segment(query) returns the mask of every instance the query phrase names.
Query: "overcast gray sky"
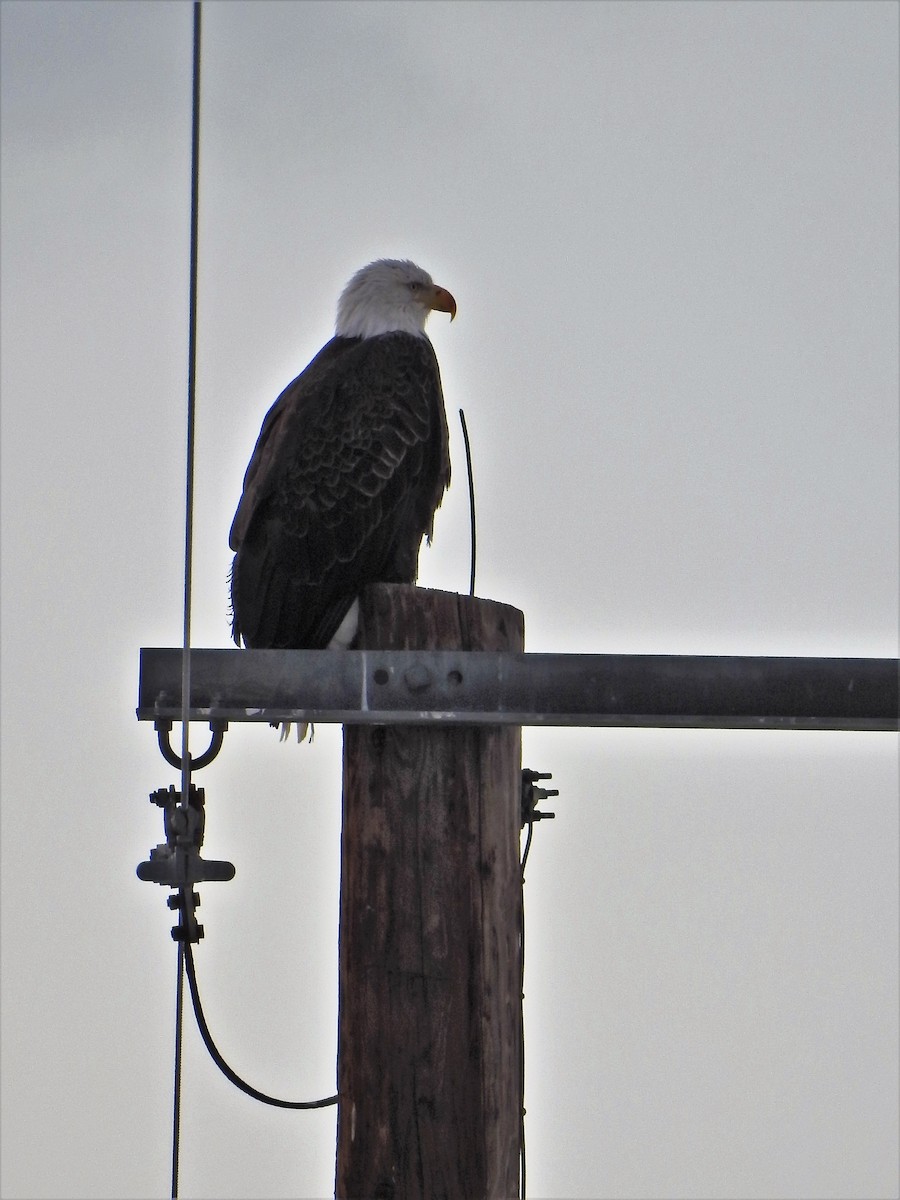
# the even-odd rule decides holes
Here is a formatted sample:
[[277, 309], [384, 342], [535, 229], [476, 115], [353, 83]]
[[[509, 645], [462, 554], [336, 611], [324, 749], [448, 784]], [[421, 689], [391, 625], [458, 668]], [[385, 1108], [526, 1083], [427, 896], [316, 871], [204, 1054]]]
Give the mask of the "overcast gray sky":
[[[431, 322], [451, 418], [455, 481], [420, 569], [424, 586], [468, 589], [468, 518], [456, 408], [466, 408], [480, 498], [478, 592], [523, 608], [530, 651], [896, 656], [898, 615], [897, 212], [898, 6], [893, 3], [205, 3], [193, 644], [227, 646], [227, 533], [264, 411], [331, 333], [338, 291], [372, 257], [413, 257], [458, 298], [458, 320]], [[134, 867], [163, 835], [147, 793], [176, 780], [135, 711], [139, 646], [180, 643], [188, 250], [191, 12], [189, 3], [23, 3], [2, 3], [3, 437], [3, 1196], [142, 1198], [167, 1194], [175, 960], [163, 890], [136, 881]], [[538, 827], [528, 873], [527, 1080], [529, 1192], [532, 1197], [882, 1198], [898, 1195], [897, 737], [889, 734], [526, 729], [525, 764], [555, 773], [557, 821]], [[302, 1099], [334, 1090], [341, 731], [320, 725], [313, 746], [280, 746], [268, 727], [242, 725], [206, 772], [207, 854], [236, 862], [236, 880], [204, 887], [198, 970], [210, 1024], [227, 1057], [257, 1088]], [[216, 1071], [186, 1022], [181, 1195], [185, 1197], [324, 1197], [333, 1189], [334, 1114], [272, 1111], [236, 1092]]]

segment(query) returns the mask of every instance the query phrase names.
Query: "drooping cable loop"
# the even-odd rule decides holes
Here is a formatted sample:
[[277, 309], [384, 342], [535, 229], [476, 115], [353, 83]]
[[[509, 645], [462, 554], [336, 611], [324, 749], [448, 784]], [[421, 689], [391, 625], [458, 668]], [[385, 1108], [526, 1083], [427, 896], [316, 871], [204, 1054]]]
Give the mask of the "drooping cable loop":
[[206, 1021], [200, 998], [191, 942], [184, 942], [186, 972], [196, 1021], [206, 1048], [214, 1062], [229, 1081], [252, 1098], [269, 1105], [289, 1109], [299, 1109], [304, 1110], [322, 1108], [334, 1105], [339, 1101], [337, 1095], [313, 1101], [288, 1101], [270, 1096], [258, 1090], [241, 1078], [227, 1063], [213, 1040]]

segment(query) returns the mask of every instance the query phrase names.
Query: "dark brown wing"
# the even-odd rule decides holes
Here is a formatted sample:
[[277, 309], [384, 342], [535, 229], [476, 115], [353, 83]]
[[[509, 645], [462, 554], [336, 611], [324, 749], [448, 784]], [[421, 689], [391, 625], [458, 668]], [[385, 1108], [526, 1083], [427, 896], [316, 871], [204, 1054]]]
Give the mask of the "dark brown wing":
[[414, 582], [421, 538], [430, 533], [434, 514], [449, 480], [448, 437], [436, 357], [427, 338], [397, 333], [366, 339], [333, 339], [278, 399], [266, 417], [244, 481], [244, 490], [229, 538], [236, 553], [231, 573], [234, 641], [253, 647], [313, 648], [326, 645], [355, 597], [367, 582]]

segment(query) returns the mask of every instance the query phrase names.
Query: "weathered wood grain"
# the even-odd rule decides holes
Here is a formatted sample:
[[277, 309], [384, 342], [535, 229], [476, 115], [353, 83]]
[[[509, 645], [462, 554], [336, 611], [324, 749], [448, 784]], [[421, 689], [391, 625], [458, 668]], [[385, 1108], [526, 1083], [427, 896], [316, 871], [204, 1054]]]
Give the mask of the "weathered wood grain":
[[[521, 883], [519, 851], [521, 741], [519, 728], [488, 726], [441, 729], [403, 726], [345, 726], [340, 945], [339, 1094], [336, 1196], [341, 1200], [502, 1200], [518, 1196], [521, 1087], [520, 930]], [[489, 601], [403, 586], [381, 585], [368, 590], [361, 608], [362, 648], [523, 650], [523, 616], [518, 610]]]

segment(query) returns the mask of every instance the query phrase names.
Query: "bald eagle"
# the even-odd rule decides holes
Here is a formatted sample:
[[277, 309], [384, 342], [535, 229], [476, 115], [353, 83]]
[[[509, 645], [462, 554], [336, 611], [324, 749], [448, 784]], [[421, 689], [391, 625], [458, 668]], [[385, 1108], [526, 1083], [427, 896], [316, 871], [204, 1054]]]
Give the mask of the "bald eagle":
[[228, 538], [235, 554], [231, 571], [232, 633], [236, 644], [254, 648], [319, 648], [350, 645], [356, 633], [359, 591], [370, 582], [415, 583], [420, 543], [432, 534], [434, 515], [450, 479], [448, 435], [438, 364], [424, 325], [432, 309], [456, 316], [455, 298], [412, 262], [382, 259], [363, 267], [350, 280], [339, 299], [335, 335], [279, 397], [266, 415], [244, 478], [243, 491]]

